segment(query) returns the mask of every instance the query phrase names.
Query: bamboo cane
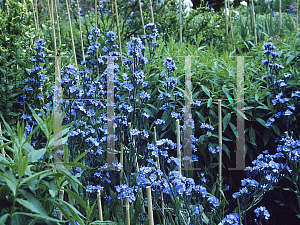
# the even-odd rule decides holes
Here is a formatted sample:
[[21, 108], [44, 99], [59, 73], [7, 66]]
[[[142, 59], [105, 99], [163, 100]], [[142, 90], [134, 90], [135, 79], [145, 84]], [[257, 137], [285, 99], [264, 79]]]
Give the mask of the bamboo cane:
[[142, 24], [144, 35], [146, 35], [144, 27], [145, 27], [143, 18], [143, 14], [142, 9], [141, 0], [139, 0], [140, 13], [141, 17]]
[[[79, 5], [79, 1], [77, 0], [78, 17], [79, 21], [80, 36], [81, 38], [81, 46], [83, 59], [85, 62], [85, 55], [83, 42], [83, 38], [81, 24], [80, 12]], [[97, 11], [96, 7], [95, 10], [96, 11]]]
[[53, 0], [51, 0], [51, 11], [52, 27], [53, 37], [55, 52], [55, 56], [57, 56], [57, 47], [56, 40], [55, 27], [54, 20], [53, 5]]
[[176, 133], [177, 139], [177, 156], [179, 160], [178, 172], [179, 170], [180, 174], [182, 174], [181, 167], [181, 157], [180, 142], [180, 132], [179, 123], [179, 119], [176, 120], [176, 125], [177, 135]]
[[[123, 145], [124, 141], [124, 133], [122, 130], [122, 138], [121, 147], [120, 162], [123, 168], [123, 160], [124, 154], [123, 147], [124, 143]], [[123, 174], [124, 168], [121, 169], [120, 178], [121, 178], [120, 181], [120, 185], [122, 185]], [[121, 200], [121, 210], [123, 214], [123, 200]]]
[[97, 190], [97, 195], [98, 203], [99, 217], [100, 221], [103, 221], [102, 207], [101, 200], [101, 194], [100, 190]]
[[298, 24], [299, 10], [299, 0], [297, 0], [297, 9], [296, 22], [296, 33], [298, 33]]
[[95, 27], [97, 27], [97, 0], [95, 0]]
[[282, 4], [281, 0], [279, 0], [279, 27], [281, 30], [282, 24], [282, 5], [281, 2]]
[[31, 2], [33, 13], [34, 20], [36, 29], [36, 33], [38, 29], [37, 28], [37, 24], [35, 12], [34, 7], [33, 0], [29, 1]]
[[[61, 45], [61, 38], [60, 27], [58, 13], [57, 7], [56, 0], [54, 0], [55, 6], [56, 15], [57, 21], [58, 30], [59, 42], [60, 47]], [[80, 18], [79, 19], [80, 21]]]
[[229, 0], [225, 0], [225, 10], [226, 24], [226, 35], [228, 35], [228, 22], [227, 9], [227, 1]]
[[152, 187], [148, 186], [146, 188], [147, 197], [148, 205], [148, 211], [149, 221], [149, 225], [154, 225], [153, 209], [152, 204], [151, 188]]
[[[111, 6], [112, 20], [112, 28], [114, 33], [115, 33], [115, 29], [114, 18], [114, 14], [113, 3], [114, 5], [113, 0], [111, 0]], [[116, 40], [114, 40], [114, 44], [116, 44]]]
[[151, 13], [152, 22], [154, 25], [154, 17], [153, 13], [152, 0], [149, 0]]
[[126, 224], [129, 225], [130, 225], [130, 213], [129, 200], [129, 196], [126, 196], [125, 198], [126, 212]]
[[235, 52], [235, 47], [234, 38], [233, 29], [231, 17], [231, 13], [229, 1], [228, 0], [228, 4], [229, 16], [230, 22], [231, 32], [233, 45], [233, 49]]
[[[163, 192], [161, 189], [161, 193], [162, 207], [162, 211], [163, 215], [165, 215], [164, 210], [164, 203]], [[155, 126], [154, 128], [154, 136], [155, 144], [157, 143], [156, 128]], [[159, 169], [160, 169], [159, 157], [157, 157], [158, 170]], [[165, 225], [165, 220], [163, 217], [163, 225]], [[159, 176], [159, 179], [161, 179], [161, 176]]]
[[252, 7], [253, 21], [254, 32], [255, 40], [255, 45], [257, 45], [257, 36], [256, 27], [255, 14], [254, 5], [254, 1], [252, 0], [252, 5], [251, 3]]
[[47, 0], [48, 10], [50, 20], [52, 23], [51, 9], [50, 5], [49, 0]]
[[36, 1], [35, 5], [36, 13], [37, 27], [37, 33], [39, 33], [39, 25], [38, 12], [37, 4], [37, 0]]
[[122, 54], [121, 39], [120, 34], [119, 21], [118, 14], [117, 1], [115, 0], [115, 8], [116, 16], [117, 28], [119, 43], [120, 54], [121, 58], [121, 62], [123, 62]]
[[[59, 199], [62, 200], [63, 200], [64, 196], [64, 187], [62, 187], [62, 188], [59, 192]], [[62, 220], [62, 213], [60, 210], [58, 214], [58, 219], [61, 220]]]
[[[1, 150], [2, 155], [5, 157], [5, 151], [3, 147]], [[2, 132], [1, 123], [0, 124], [0, 136], [2, 136]], [[2, 144], [3, 144], [2, 140], [1, 143]]]
[[77, 61], [75, 47], [73, 33], [72, 29], [72, 25], [70, 16], [70, 12], [69, 7], [68, 0], [66, 0], [66, 3], [68, 16], [70, 28], [71, 37], [72, 41], [73, 49], [74, 57], [76, 68], [77, 66]]
[[179, 0], [179, 23], [180, 33], [179, 31], [180, 35], [180, 44], [182, 44], [182, 5], [181, 0]]
[[24, 0], [23, 1], [23, 3], [25, 7], [27, 17], [28, 17], [28, 13], [26, 1]]
[[[218, 119], [219, 124], [218, 128], [219, 138], [219, 145], [220, 149], [219, 156], [219, 189], [220, 193], [222, 189], [222, 108], [221, 104], [222, 100], [220, 98], [218, 101]], [[221, 198], [221, 193], [220, 195]]]

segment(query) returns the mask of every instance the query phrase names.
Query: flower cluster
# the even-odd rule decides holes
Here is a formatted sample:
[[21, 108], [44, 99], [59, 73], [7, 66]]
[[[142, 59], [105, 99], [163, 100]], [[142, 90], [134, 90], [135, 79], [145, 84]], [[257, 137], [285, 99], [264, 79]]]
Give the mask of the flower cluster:
[[135, 202], [136, 199], [135, 194], [138, 190], [138, 187], [136, 186], [132, 187], [128, 187], [128, 185], [124, 184], [125, 185], [121, 185], [115, 186], [115, 188], [118, 193], [118, 199], [124, 200], [126, 196], [129, 196], [129, 201], [130, 203]]
[[258, 221], [256, 218], [255, 220], [257, 224], [261, 224], [260, 221], [262, 221], [264, 218], [264, 220], [268, 220], [270, 217], [270, 215], [267, 209], [265, 208], [267, 207], [261, 206], [257, 208], [254, 210], [254, 214], [255, 212], [257, 219], [258, 217]]
[[239, 220], [239, 214], [237, 213], [231, 213], [233, 214], [226, 215], [226, 217], [222, 220], [221, 224], [224, 225], [240, 225]]

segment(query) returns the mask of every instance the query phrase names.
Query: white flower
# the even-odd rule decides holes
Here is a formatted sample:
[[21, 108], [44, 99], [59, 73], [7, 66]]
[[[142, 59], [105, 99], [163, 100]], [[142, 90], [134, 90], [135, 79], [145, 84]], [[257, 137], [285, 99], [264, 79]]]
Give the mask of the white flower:
[[239, 16], [239, 12], [237, 11], [235, 11], [235, 13], [238, 17]]
[[240, 4], [246, 7], [247, 7], [247, 2], [246, 1], [242, 1], [241, 3], [240, 1]]
[[221, 26], [219, 25], [216, 26], [217, 28]]
[[229, 1], [231, 5], [234, 1], [235, 0], [229, 0]]

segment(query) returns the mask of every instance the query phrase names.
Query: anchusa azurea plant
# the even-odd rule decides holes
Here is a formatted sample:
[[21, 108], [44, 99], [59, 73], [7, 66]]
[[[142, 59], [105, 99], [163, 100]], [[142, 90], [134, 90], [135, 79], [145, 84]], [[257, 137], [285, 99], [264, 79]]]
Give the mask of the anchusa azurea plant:
[[288, 80], [291, 79], [292, 75], [288, 73], [283, 74], [285, 75], [280, 75], [280, 72], [284, 67], [276, 62], [275, 60], [280, 57], [280, 54], [274, 51], [276, 48], [272, 42], [268, 42], [263, 45], [264, 51], [262, 52], [266, 55], [267, 59], [261, 62], [266, 66], [266, 73], [268, 74], [263, 76], [262, 79], [266, 80], [268, 88], [272, 90], [271, 98], [271, 102], [274, 116], [269, 118], [266, 126], [273, 128], [277, 135], [281, 135], [280, 134], [279, 130], [285, 131], [292, 132], [291, 124], [296, 122], [296, 115], [294, 115], [297, 111], [299, 107], [298, 105], [297, 99], [300, 95], [296, 90], [296, 93], [291, 93], [288, 88]]

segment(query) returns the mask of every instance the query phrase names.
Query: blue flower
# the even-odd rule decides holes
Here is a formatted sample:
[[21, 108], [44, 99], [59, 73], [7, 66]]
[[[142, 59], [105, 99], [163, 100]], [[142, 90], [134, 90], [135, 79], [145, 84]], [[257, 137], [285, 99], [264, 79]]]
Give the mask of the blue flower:
[[213, 204], [213, 206], [218, 207], [219, 205], [219, 201], [216, 197], [211, 195], [212, 196], [209, 196], [207, 200], [208, 200], [209, 203]]
[[258, 218], [265, 218], [263, 219], [268, 220], [270, 217], [270, 215], [267, 209], [265, 208], [267, 207], [261, 206], [257, 208], [254, 210], [254, 212]]

